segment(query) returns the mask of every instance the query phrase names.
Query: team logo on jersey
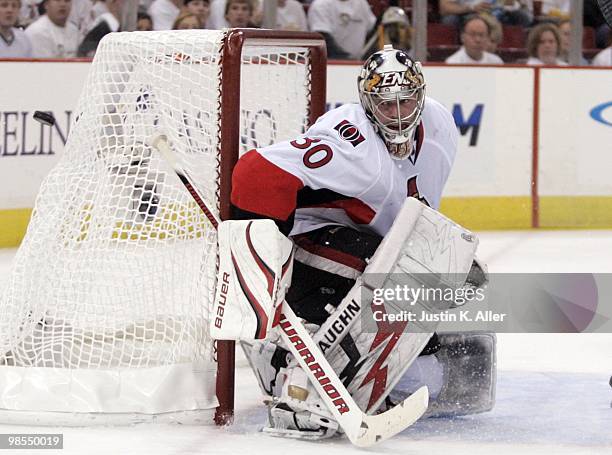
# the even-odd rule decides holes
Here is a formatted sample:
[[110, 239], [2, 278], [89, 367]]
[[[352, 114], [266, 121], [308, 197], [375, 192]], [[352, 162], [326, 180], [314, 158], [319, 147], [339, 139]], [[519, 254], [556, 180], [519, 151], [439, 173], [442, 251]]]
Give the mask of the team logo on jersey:
[[347, 120], [343, 120], [338, 124], [334, 128], [338, 133], [341, 139], [351, 143], [355, 148], [366, 139], [361, 133], [358, 128]]
[[413, 176], [415, 177], [410, 178], [407, 183], [407, 196], [409, 197], [413, 197], [430, 207], [429, 203], [424, 197], [420, 195], [416, 180], [417, 180], [417, 176]]

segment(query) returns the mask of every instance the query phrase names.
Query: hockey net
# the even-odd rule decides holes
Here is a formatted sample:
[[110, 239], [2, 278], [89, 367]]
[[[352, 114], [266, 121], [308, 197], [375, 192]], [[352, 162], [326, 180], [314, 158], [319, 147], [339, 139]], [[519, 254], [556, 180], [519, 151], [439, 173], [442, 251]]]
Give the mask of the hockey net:
[[169, 167], [147, 142], [154, 134], [164, 134], [217, 215], [228, 219], [231, 168], [240, 153], [300, 134], [324, 109], [325, 54], [323, 42], [315, 34], [244, 30], [122, 33], [108, 35], [99, 47], [82, 94], [62, 158], [41, 186], [25, 239], [17, 253], [7, 287], [0, 300], [0, 421], [31, 424], [129, 423], [150, 420], [200, 422], [211, 420], [217, 406], [217, 423], [224, 423], [231, 416], [233, 400], [233, 345], [211, 340], [207, 329], [216, 273], [216, 233]]

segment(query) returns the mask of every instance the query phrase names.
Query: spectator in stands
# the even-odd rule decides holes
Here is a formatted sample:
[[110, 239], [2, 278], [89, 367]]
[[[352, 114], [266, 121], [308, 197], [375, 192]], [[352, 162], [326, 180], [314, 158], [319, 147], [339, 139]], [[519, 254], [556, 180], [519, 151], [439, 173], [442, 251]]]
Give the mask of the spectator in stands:
[[379, 25], [375, 34], [374, 32], [365, 47], [365, 51], [362, 55], [362, 59], [366, 59], [373, 53], [377, 51], [382, 50], [385, 44], [392, 44], [394, 49], [398, 49], [406, 51], [412, 57], [411, 46], [411, 34], [410, 21], [407, 14], [401, 7], [390, 6], [383, 14]]
[[583, 13], [583, 25], [594, 28], [596, 36], [596, 46], [602, 48], [606, 47], [608, 44], [608, 37], [610, 32], [612, 31], [606, 22], [600, 9], [597, 0], [584, 0]]
[[513, 25], [529, 26], [533, 20], [533, 4], [532, 0], [456, 0], [439, 0], [439, 10], [441, 17], [441, 22], [447, 24], [460, 28], [467, 17], [474, 14], [488, 13], [494, 15], [502, 24]]
[[31, 44], [28, 38], [22, 30], [15, 27], [19, 18], [19, 14], [21, 6], [20, 0], [0, 0], [0, 58], [28, 58], [32, 56], [32, 51]]
[[308, 31], [308, 25], [306, 15], [302, 3], [296, 0], [278, 0], [277, 5], [276, 29], [285, 30]]
[[99, 15], [93, 24], [91, 29], [86, 35], [78, 49], [78, 57], [93, 57], [100, 41], [105, 35], [112, 32], [116, 32], [120, 30], [120, 22], [124, 0], [105, 0], [105, 2], [108, 12]]
[[192, 13], [186, 12], [181, 14], [173, 24], [173, 30], [181, 30], [202, 29], [202, 23], [198, 17]]
[[149, 8], [148, 13], [153, 21], [153, 30], [170, 30], [180, 13], [183, 6], [183, 0], [154, 0]]
[[490, 42], [491, 30], [488, 23], [479, 15], [473, 15], [465, 20], [461, 33], [462, 47], [456, 52], [447, 58], [445, 62], [451, 64], [503, 64], [502, 59], [496, 55], [486, 51], [486, 49]]
[[32, 44], [32, 53], [33, 57], [42, 58], [71, 58], [76, 56], [79, 43], [79, 31], [76, 26], [68, 21], [71, 7], [71, 0], [45, 0], [44, 5], [46, 13], [40, 17], [27, 28], [25, 32]]
[[151, 17], [148, 14], [140, 12], [138, 13], [137, 14], [137, 21], [136, 30], [139, 31], [151, 31], [153, 30], [153, 26]]
[[105, 0], [96, 0], [93, 4], [92, 9], [92, 13], [94, 20], [101, 15], [105, 13], [109, 12], [107, 5]]
[[484, 13], [479, 15], [488, 24], [490, 32], [487, 45], [485, 50], [490, 53], [497, 54], [498, 47], [502, 41], [503, 37], [503, 30], [502, 25], [496, 17], [489, 14]]
[[612, 66], [612, 44], [597, 54], [593, 59], [592, 64], [594, 66]]
[[[211, 0], [210, 5], [210, 14], [206, 26], [209, 29], [218, 29], [230, 27], [230, 25], [225, 16], [226, 12], [227, 0]], [[263, 12], [261, 3], [257, 0], [251, 0], [253, 13], [252, 12], [250, 23], [256, 27], [260, 27], [263, 19]]]
[[[571, 35], [571, 21], [566, 19], [561, 21], [558, 26], [560, 37], [560, 53], [559, 58], [569, 64], [570, 41]], [[588, 61], [581, 55], [580, 65], [584, 66], [588, 65]]]
[[[302, 3], [296, 0], [277, 0], [276, 21], [275, 29], [283, 30], [308, 31], [308, 24]], [[211, 0], [210, 7], [210, 15], [206, 23], [206, 28], [214, 29], [218, 29], [230, 26], [225, 17], [225, 12], [226, 0]], [[253, 12], [251, 22], [253, 25], [259, 27], [263, 20], [263, 11], [261, 2], [255, 0], [253, 4]]]
[[225, 18], [225, 14], [226, 0], [210, 0], [210, 12], [208, 20], [206, 24], [206, 28], [211, 29], [220, 29], [225, 28], [229, 26]]
[[372, 12], [367, 0], [314, 0], [311, 4], [308, 11], [309, 30], [322, 33], [325, 39], [327, 46], [328, 57], [334, 59], [360, 59], [362, 54], [368, 32], [373, 28], [376, 22], [376, 18]]
[[79, 41], [81, 41], [92, 27], [97, 16], [93, 8], [93, 4], [91, 0], [72, 0], [72, 4], [68, 21], [74, 24], [79, 31]]
[[210, 13], [210, 7], [209, 0], [185, 0], [184, 13], [190, 13], [196, 16], [201, 25], [200, 28], [204, 28], [208, 20]]
[[225, 17], [229, 27], [234, 28], [252, 28], [256, 27], [252, 21], [254, 10], [253, 3], [249, 0], [226, 0]]
[[530, 31], [527, 41], [527, 49], [529, 57], [526, 63], [529, 65], [552, 65], [567, 66], [567, 63], [560, 59], [561, 43], [561, 38], [557, 26], [551, 23], [544, 23], [536, 26]]
[[44, 9], [42, 6], [42, 0], [22, 0], [21, 5], [19, 16], [18, 23], [20, 27], [26, 27], [40, 17], [40, 15], [44, 13]]

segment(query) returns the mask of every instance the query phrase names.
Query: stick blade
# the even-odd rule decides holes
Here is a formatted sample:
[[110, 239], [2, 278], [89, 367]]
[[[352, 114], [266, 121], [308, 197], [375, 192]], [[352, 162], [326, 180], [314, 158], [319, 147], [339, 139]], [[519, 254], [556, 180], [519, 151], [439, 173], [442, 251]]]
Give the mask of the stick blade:
[[356, 445], [362, 447], [368, 447], [385, 440], [399, 433], [413, 424], [424, 414], [428, 407], [429, 399], [428, 387], [423, 386], [405, 400], [393, 408], [383, 413], [377, 415], [367, 416], [363, 419], [362, 426], [362, 430], [359, 436], [351, 441]]

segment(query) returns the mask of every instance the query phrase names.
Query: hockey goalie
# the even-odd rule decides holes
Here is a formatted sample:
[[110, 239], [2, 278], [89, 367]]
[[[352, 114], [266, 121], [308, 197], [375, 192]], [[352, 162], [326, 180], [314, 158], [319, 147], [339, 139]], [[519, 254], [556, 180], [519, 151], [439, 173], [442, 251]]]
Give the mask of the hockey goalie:
[[[285, 301], [300, 320], [360, 409], [369, 416], [387, 411], [425, 385], [429, 394], [428, 415], [459, 415], [487, 411], [493, 406], [495, 379], [495, 337], [487, 333], [435, 333], [404, 322], [379, 321], [369, 330], [361, 317], [376, 304], [373, 292], [403, 285], [419, 286], [432, 285], [421, 277], [435, 277], [436, 284], [452, 289], [484, 286], [487, 270], [475, 259], [476, 237], [436, 211], [456, 154], [457, 132], [452, 116], [441, 104], [426, 96], [422, 67], [403, 51], [387, 46], [365, 61], [358, 78], [360, 104], [346, 104], [323, 115], [312, 127], [294, 140], [252, 150], [241, 157], [233, 172], [231, 201], [235, 220], [222, 222], [219, 231], [220, 270], [215, 303], [214, 337], [246, 340], [242, 344], [269, 407], [269, 421], [264, 430], [272, 435], [309, 439], [327, 438], [344, 430], [276, 330], [280, 307]], [[224, 308], [227, 301], [240, 302], [244, 311], [236, 313]], [[425, 309], [429, 302], [416, 301]], [[250, 277], [258, 272], [260, 280]]]

